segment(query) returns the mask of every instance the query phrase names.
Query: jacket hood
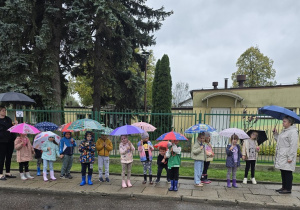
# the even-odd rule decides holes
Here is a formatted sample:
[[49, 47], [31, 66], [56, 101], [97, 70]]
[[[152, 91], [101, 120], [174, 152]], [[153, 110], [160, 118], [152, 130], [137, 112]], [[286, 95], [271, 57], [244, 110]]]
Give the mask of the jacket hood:
[[64, 132], [63, 134], [64, 138], [66, 134], [69, 133], [71, 134], [71, 138], [72, 137], [72, 133], [70, 132]]
[[86, 136], [87, 138], [87, 135], [91, 135], [92, 138], [91, 141], [95, 140], [94, 139], [94, 133], [90, 131], [87, 131], [85, 134], [85, 138], [83, 139], [87, 140]]
[[297, 125], [292, 125], [288, 128], [284, 129], [284, 131], [296, 130], [298, 133], [298, 130], [296, 126]]

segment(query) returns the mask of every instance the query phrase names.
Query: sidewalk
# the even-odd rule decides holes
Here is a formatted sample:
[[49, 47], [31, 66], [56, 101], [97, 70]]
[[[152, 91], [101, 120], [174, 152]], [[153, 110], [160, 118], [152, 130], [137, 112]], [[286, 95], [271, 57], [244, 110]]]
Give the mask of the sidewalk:
[[59, 173], [55, 173], [57, 180], [53, 181], [44, 182], [42, 176], [36, 177], [32, 180], [21, 181], [19, 176], [15, 179], [9, 179], [5, 181], [0, 181], [0, 188], [27, 191], [31, 191], [59, 193], [90, 194], [103, 196], [140, 197], [146, 197], [153, 200], [160, 199], [169, 199], [181, 201], [202, 202], [229, 205], [252, 206], [270, 208], [287, 208], [296, 207], [300, 208], [300, 186], [293, 186], [293, 190], [292, 194], [286, 195], [280, 195], [273, 190], [281, 187], [280, 185], [270, 184], [260, 184], [255, 185], [249, 184], [245, 185], [238, 182], [238, 188], [227, 188], [225, 182], [214, 181], [210, 184], [206, 185], [203, 188], [194, 186], [193, 180], [181, 179], [179, 181], [179, 190], [176, 192], [172, 192], [168, 191], [169, 184], [162, 178], [160, 184], [142, 184], [143, 177], [133, 176], [131, 180], [133, 187], [131, 188], [121, 188], [121, 176], [111, 175], [109, 183], [100, 183], [98, 180], [98, 174], [93, 174], [93, 185], [78, 186], [81, 180], [81, 173], [72, 173], [73, 179], [59, 179]]

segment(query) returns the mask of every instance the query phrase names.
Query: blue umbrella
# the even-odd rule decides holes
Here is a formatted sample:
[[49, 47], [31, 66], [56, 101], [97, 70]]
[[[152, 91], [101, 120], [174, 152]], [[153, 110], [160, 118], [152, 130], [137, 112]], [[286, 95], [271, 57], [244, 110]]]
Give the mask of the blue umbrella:
[[288, 116], [292, 117], [295, 121], [295, 123], [300, 123], [300, 117], [294, 112], [290, 110], [283, 107], [272, 105], [270, 106], [265, 106], [259, 109], [262, 113], [273, 117], [273, 118], [281, 120], [286, 116]]
[[38, 130], [43, 131], [54, 131], [58, 129], [58, 126], [55, 124], [51, 122], [41, 122], [34, 125], [34, 128], [35, 126]]
[[211, 132], [216, 131], [216, 129], [209, 125], [200, 123], [195, 125], [194, 125], [189, 128], [185, 130], [185, 133], [193, 134], [196, 133], [207, 132]]
[[114, 130], [109, 134], [111, 135], [118, 136], [122, 135], [139, 134], [141, 134], [145, 132], [145, 131], [138, 127], [130, 125], [125, 125], [120, 127], [119, 127]]

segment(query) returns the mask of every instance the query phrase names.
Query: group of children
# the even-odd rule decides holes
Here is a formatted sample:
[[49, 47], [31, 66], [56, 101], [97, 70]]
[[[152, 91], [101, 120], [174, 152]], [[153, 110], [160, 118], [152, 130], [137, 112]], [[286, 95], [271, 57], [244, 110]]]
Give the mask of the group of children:
[[[32, 159], [33, 153], [37, 159], [37, 175], [40, 175], [40, 165], [43, 161], [43, 178], [46, 183], [48, 181], [47, 172], [48, 165], [49, 165], [50, 179], [55, 180], [53, 164], [59, 156], [62, 160], [62, 165], [60, 178], [65, 178], [72, 179], [70, 172], [73, 161], [74, 147], [77, 146], [75, 141], [71, 136], [71, 132], [65, 132], [58, 146], [54, 136], [49, 136], [47, 141], [44, 142], [40, 151], [33, 148], [26, 134], [20, 134], [15, 141], [15, 148], [17, 152], [17, 162], [19, 162], [19, 169], [21, 180], [33, 179], [29, 172], [29, 163]], [[93, 132], [87, 131], [83, 140], [79, 146], [81, 169], [82, 179], [80, 186], [87, 184], [92, 185], [93, 164], [95, 160], [95, 152], [98, 152], [98, 160], [99, 182], [109, 182], [109, 154], [113, 147], [112, 143], [106, 135], [102, 135], [95, 144]], [[232, 187], [237, 188], [236, 179], [236, 175], [237, 167], [239, 167], [241, 158], [246, 161], [245, 176], [243, 183], [247, 185], [247, 180], [248, 172], [251, 166], [251, 180], [253, 184], [257, 184], [254, 177], [255, 169], [255, 165], [259, 150], [259, 148], [256, 140], [258, 133], [253, 131], [250, 139], [244, 140], [242, 154], [241, 149], [238, 143], [239, 139], [237, 135], [232, 135], [230, 139], [231, 143], [227, 146], [226, 151], [227, 156], [226, 160], [227, 174], [227, 187], [231, 188], [231, 173], [232, 175]], [[171, 184], [169, 191], [178, 191], [179, 169], [181, 162], [181, 148], [178, 140], [174, 140], [168, 143], [166, 147], [159, 147], [159, 154], [157, 158], [157, 164], [158, 168], [155, 183], [159, 183], [163, 169], [165, 169], [167, 174], [167, 182]], [[195, 186], [203, 187], [203, 183], [208, 184], [212, 182], [208, 178], [207, 172], [214, 155], [212, 146], [210, 143], [210, 134], [207, 132], [198, 134], [197, 140], [193, 146], [191, 155], [194, 160], [194, 178]], [[122, 188], [133, 187], [130, 180], [133, 160], [134, 145], [129, 141], [127, 135], [122, 135], [119, 149], [122, 168]], [[144, 177], [143, 184], [147, 184], [147, 172], [149, 176], [149, 184], [153, 185], [152, 170], [152, 164], [154, 147], [149, 139], [149, 134], [146, 132], [141, 135], [141, 140], [137, 144], [140, 160], [143, 166], [143, 171]], [[103, 164], [105, 168], [105, 179], [103, 179]], [[86, 171], [88, 168], [88, 175], [86, 180]], [[127, 174], [127, 179], [124, 175]]]

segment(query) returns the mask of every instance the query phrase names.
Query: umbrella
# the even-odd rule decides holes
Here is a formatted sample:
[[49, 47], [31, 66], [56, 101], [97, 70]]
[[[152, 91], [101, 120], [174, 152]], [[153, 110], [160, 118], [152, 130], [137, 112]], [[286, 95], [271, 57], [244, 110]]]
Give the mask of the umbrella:
[[73, 123], [72, 122], [68, 122], [70, 123], [64, 124], [60, 126], [59, 127], [57, 130], [63, 132], [68, 132], [81, 131], [79, 130], [69, 130], [69, 126]]
[[104, 129], [102, 125], [97, 121], [90, 119], [79, 119], [81, 120], [77, 120], [72, 123], [68, 128], [68, 130], [83, 130], [87, 129], [102, 130]]
[[295, 123], [300, 123], [300, 117], [294, 112], [290, 110], [283, 107], [272, 105], [270, 106], [265, 106], [259, 109], [262, 113], [273, 117], [274, 118], [281, 120], [286, 116], [288, 116], [292, 117], [295, 121]]
[[237, 135], [240, 139], [245, 139], [250, 138], [243, 130], [236, 128], [229, 128], [227, 129], [222, 130], [224, 131], [219, 132], [220, 137], [221, 136], [228, 137], [230, 138], [233, 134]]
[[161, 136], [156, 139], [157, 140], [188, 140], [184, 135], [173, 131], [166, 133], [161, 135]]
[[37, 124], [33, 126], [36, 127], [38, 130], [43, 131], [53, 131], [58, 129], [58, 126], [55, 124], [51, 122], [39, 122], [41, 123], [37, 123]]
[[268, 140], [268, 138], [265, 131], [263, 130], [249, 130], [247, 133], [250, 137], [253, 131], [254, 133], [254, 131], [258, 133], [258, 135], [257, 139], [258, 145], [262, 144], [264, 141]]
[[25, 123], [23, 123], [15, 125], [8, 129], [11, 133], [28, 134], [36, 134], [41, 132], [36, 128], [35, 127]]
[[110, 133], [114, 130], [108, 127], [102, 127], [105, 129], [101, 130], [100, 129], [100, 133], [103, 135], [110, 135]]
[[42, 132], [35, 136], [33, 144], [33, 147], [36, 149], [41, 150], [41, 147], [43, 143], [47, 140], [48, 140], [49, 135], [50, 136], [54, 136], [55, 138], [56, 143], [59, 145], [61, 138], [61, 137], [54, 133], [50, 131], [45, 131], [47, 132]]
[[29, 105], [37, 102], [34, 101], [34, 100], [24, 94], [15, 92], [9, 92], [5, 93], [1, 93], [0, 96], [0, 102], [9, 103], [24, 105]]
[[151, 132], [155, 131], [157, 128], [150, 124], [145, 122], [138, 122], [131, 125], [134, 126], [135, 126], [140, 128], [144, 130], [144, 131]]
[[163, 147], [168, 148], [168, 143], [170, 142], [166, 141], [163, 141], [159, 142], [159, 143], [154, 145], [155, 148]]
[[194, 133], [208, 132], [212, 132], [217, 130], [216, 129], [209, 125], [200, 123], [195, 125], [194, 125], [185, 130], [185, 133], [193, 134]]
[[113, 130], [110, 134], [111, 135], [119, 136], [122, 135], [139, 134], [144, 133], [145, 131], [138, 127], [130, 125], [126, 125], [119, 127]]

